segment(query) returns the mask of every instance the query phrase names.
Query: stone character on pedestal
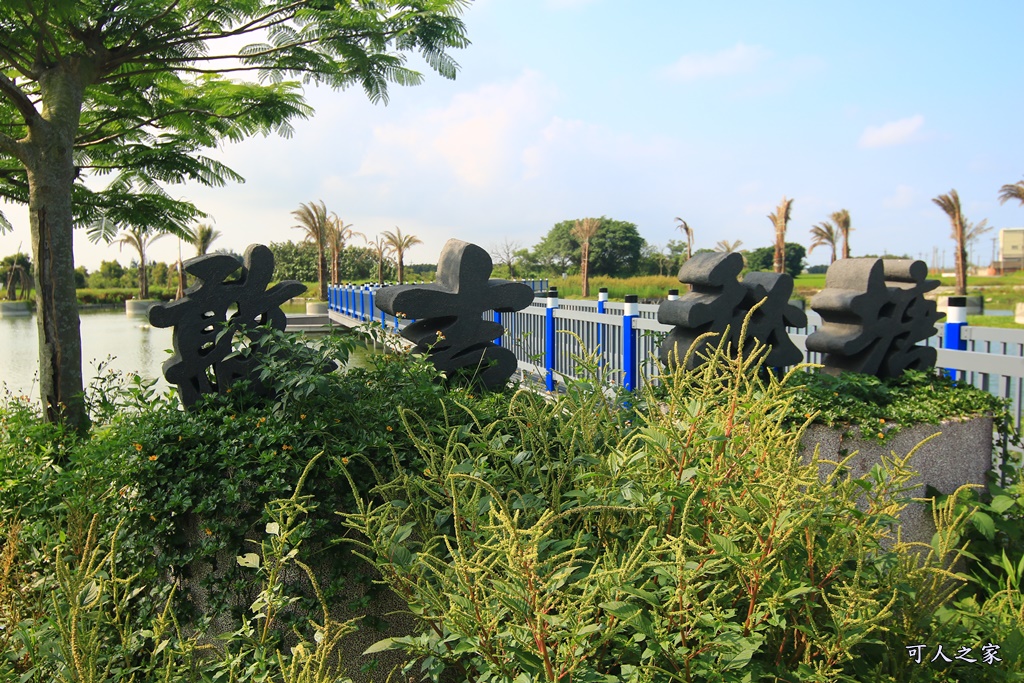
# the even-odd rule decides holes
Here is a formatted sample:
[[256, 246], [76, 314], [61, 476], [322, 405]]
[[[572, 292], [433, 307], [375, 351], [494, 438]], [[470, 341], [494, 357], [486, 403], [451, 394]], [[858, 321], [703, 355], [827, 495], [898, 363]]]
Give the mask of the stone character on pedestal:
[[487, 252], [479, 246], [453, 239], [447, 242], [439, 259], [435, 284], [391, 286], [381, 289], [375, 297], [375, 306], [388, 314], [417, 320], [402, 330], [401, 335], [413, 343], [417, 352], [425, 354], [438, 370], [449, 373], [462, 369], [475, 368], [479, 370], [478, 379], [486, 389], [503, 387], [517, 367], [517, 361], [513, 352], [494, 344], [493, 340], [503, 335], [504, 329], [499, 323], [482, 319], [484, 311], [510, 312], [521, 310], [533, 301], [534, 293], [528, 285], [489, 278], [493, 263]]

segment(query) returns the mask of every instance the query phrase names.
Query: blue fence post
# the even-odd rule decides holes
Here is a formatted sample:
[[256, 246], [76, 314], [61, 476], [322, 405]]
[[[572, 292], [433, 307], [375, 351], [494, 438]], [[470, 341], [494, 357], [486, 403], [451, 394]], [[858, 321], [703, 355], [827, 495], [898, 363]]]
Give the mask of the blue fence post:
[[[596, 334], [597, 352], [599, 356], [599, 367], [605, 366], [605, 351], [604, 347], [605, 325], [600, 323], [597, 326]], [[608, 287], [603, 287], [599, 289], [597, 305], [597, 312], [601, 314], [605, 313], [605, 306], [608, 299]]]
[[[943, 348], [953, 350], [967, 350], [966, 341], [963, 337], [963, 328], [967, 326], [966, 301], [966, 296], [950, 296], [948, 302], [946, 320], [944, 331]], [[956, 369], [946, 369], [945, 373], [949, 377], [956, 380]]]
[[548, 293], [546, 306], [545, 329], [545, 384], [547, 391], [554, 391], [555, 383], [554, 375], [555, 357], [555, 323], [554, 312], [558, 307], [558, 303], [557, 288], [551, 288]]
[[367, 289], [366, 284], [360, 288], [359, 293], [359, 321], [365, 321], [366, 317], [365, 313], [366, 311], [364, 299], [365, 293]]
[[[494, 310], [493, 315], [493, 321], [498, 324], [502, 326], [502, 316], [500, 312]], [[493, 341], [497, 346], [501, 346], [502, 337], [499, 333], [499, 336]]]
[[638, 353], [636, 332], [633, 328], [633, 322], [638, 317], [639, 311], [638, 295], [626, 295], [623, 316], [623, 354], [624, 388], [628, 391], [634, 391], [637, 387]]

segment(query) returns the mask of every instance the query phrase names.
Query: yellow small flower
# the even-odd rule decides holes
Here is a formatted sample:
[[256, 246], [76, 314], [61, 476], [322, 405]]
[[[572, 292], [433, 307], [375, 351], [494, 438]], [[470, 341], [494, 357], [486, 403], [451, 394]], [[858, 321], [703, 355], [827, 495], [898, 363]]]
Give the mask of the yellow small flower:
[[343, 464], [347, 465], [349, 462], [349, 458], [347, 457], [342, 457], [341, 460]]
[[811, 418], [811, 413], [805, 413], [805, 418]]
[[151, 513], [149, 516], [149, 518], [150, 520], [155, 522], [156, 520], [155, 515], [154, 517]]
[[300, 419], [302, 420], [306, 419], [306, 414], [300, 414]]
[[156, 461], [158, 458], [158, 456], [156, 455], [152, 455], [147, 458], [151, 461]]
[[838, 392], [833, 392], [834, 397], [835, 396], [838, 396]]
[[225, 393], [231, 393], [231, 388], [227, 388], [225, 391]]
[[431, 473], [429, 468], [426, 468], [424, 471], [424, 475], [429, 476], [430, 476]]
[[234, 415], [230, 415], [232, 416], [229, 416], [232, 421], [236, 419], [236, 416]]
[[885, 419], [881, 418], [879, 418], [879, 422], [884, 424], [885, 423]]
[[884, 434], [881, 432], [880, 431], [877, 435], [880, 439], [884, 438]]
[[386, 425], [386, 430], [389, 432], [393, 431], [393, 429], [389, 424], [387, 427]]
[[265, 417], [261, 417], [256, 421], [260, 424], [262, 424], [266, 422], [266, 418]]
[[292, 447], [288, 445], [283, 445], [282, 448], [282, 450], [288, 451], [286, 450], [292, 450]]
[[180, 435], [179, 434], [178, 439], [179, 442], [182, 441], [183, 437]]
[[207, 535], [209, 536], [213, 534], [212, 530], [208, 529], [210, 528], [205, 528], [204, 530], [206, 534]]
[[134, 446], [137, 451], [141, 451], [143, 448], [143, 446], [139, 443], [135, 443]]

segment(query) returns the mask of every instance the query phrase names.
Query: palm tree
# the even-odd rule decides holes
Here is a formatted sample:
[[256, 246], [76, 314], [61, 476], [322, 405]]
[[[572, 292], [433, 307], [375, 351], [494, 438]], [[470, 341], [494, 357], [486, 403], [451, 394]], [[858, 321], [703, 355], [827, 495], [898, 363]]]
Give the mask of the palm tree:
[[586, 218], [581, 221], [577, 220], [570, 234], [580, 242], [581, 252], [581, 263], [582, 297], [589, 297], [589, 253], [590, 241], [597, 233], [601, 225], [601, 220], [592, 218]]
[[985, 226], [988, 220], [984, 220], [975, 226], [963, 216], [959, 196], [954, 188], [949, 192], [931, 200], [942, 209], [950, 219], [952, 230], [951, 238], [955, 240], [957, 246], [955, 262], [956, 268], [956, 286], [955, 295], [966, 296], [966, 280], [967, 244], [970, 239], [975, 239], [982, 233], [988, 230]]
[[389, 257], [392, 252], [392, 248], [387, 240], [383, 236], [378, 236], [372, 241], [368, 240], [364, 235], [364, 240], [366, 240], [369, 246], [371, 253], [378, 259], [378, 275], [377, 279], [379, 284], [383, 284], [383, 268], [385, 259]]
[[837, 255], [837, 244], [839, 236], [834, 225], [827, 220], [812, 227], [810, 231], [813, 238], [807, 253], [811, 252], [818, 246], [828, 246], [831, 250], [831, 259], [830, 263], [835, 263]]
[[397, 263], [397, 278], [399, 284], [403, 284], [404, 270], [404, 252], [413, 246], [419, 244], [423, 244], [421, 240], [413, 235], [402, 235], [400, 228], [396, 227], [396, 232], [386, 231], [382, 234], [385, 241], [395, 255]]
[[842, 258], [850, 258], [849, 238], [849, 234], [852, 230], [849, 212], [845, 208], [835, 212], [831, 216], [843, 241]]
[[692, 257], [693, 247], [693, 232], [692, 230], [686, 221], [679, 217], [675, 217], [675, 221], [679, 224], [675, 227], [685, 234], [687, 241], [687, 257], [688, 259]]
[[1024, 204], [1024, 181], [1018, 181], [1017, 183], [1004, 185], [1001, 187], [999, 197], [1000, 204], [1004, 204], [1007, 200], [1015, 199]]
[[318, 255], [318, 274], [319, 298], [324, 301], [327, 297], [327, 283], [325, 249], [327, 244], [330, 219], [324, 203], [321, 199], [320, 203], [313, 202], [309, 204], [301, 203], [298, 210], [291, 212], [298, 222], [293, 228], [303, 230], [305, 234], [305, 240], [316, 244]]
[[340, 267], [341, 255], [344, 251], [346, 242], [354, 236], [364, 236], [360, 233], [352, 230], [352, 224], [346, 224], [336, 214], [332, 213], [330, 219], [328, 234], [328, 243], [331, 253], [331, 282], [337, 284], [340, 280]]
[[785, 234], [791, 217], [792, 199], [788, 199], [784, 196], [775, 212], [768, 215], [775, 229], [775, 245], [773, 263], [773, 271], [776, 273], [785, 273]]
[[146, 251], [154, 242], [168, 233], [162, 233], [154, 234], [149, 230], [136, 226], [124, 230], [116, 240], [122, 250], [125, 245], [135, 249], [139, 256], [139, 299], [144, 300], [149, 298], [147, 266], [146, 261]]
[[739, 247], [742, 246], [742, 240], [731, 241], [725, 240], [721, 240], [714, 246], [714, 251], [718, 252], [731, 253], [739, 250]]
[[197, 225], [194, 231], [194, 244], [198, 256], [206, 255], [214, 241], [220, 237], [221, 233], [208, 224], [201, 224]]

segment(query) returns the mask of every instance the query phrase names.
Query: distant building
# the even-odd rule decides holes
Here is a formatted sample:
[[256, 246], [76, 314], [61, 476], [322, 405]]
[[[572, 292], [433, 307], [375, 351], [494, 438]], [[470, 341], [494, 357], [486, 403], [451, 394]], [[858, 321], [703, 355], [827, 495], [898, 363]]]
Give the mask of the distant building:
[[999, 256], [997, 261], [992, 264], [991, 270], [996, 274], [1003, 274], [1015, 272], [1024, 268], [1024, 228], [1007, 228], [999, 230]]

